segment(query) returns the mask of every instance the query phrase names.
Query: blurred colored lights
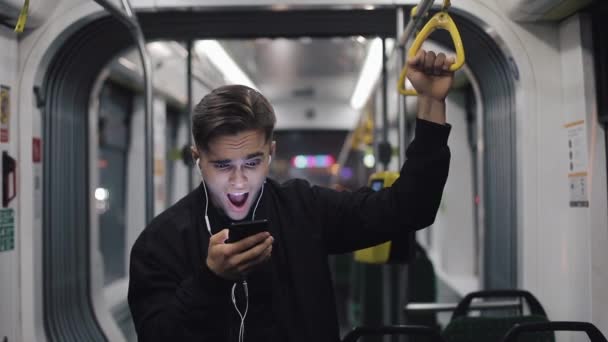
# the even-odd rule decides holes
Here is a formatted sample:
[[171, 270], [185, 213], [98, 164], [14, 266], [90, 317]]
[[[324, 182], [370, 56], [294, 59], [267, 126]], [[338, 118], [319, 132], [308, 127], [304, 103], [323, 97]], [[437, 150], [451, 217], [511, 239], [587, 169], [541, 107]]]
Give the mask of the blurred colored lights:
[[293, 157], [291, 161], [293, 167], [300, 169], [311, 168], [328, 168], [332, 167], [335, 163], [335, 158], [330, 155], [298, 155]]
[[294, 167], [299, 168], [306, 168], [308, 164], [308, 159], [304, 156], [297, 156], [293, 158], [292, 163]]
[[353, 176], [353, 172], [352, 168], [346, 167], [345, 167], [340, 170], [340, 177], [346, 180], [350, 180]]
[[363, 159], [363, 161], [364, 165], [368, 168], [373, 168], [375, 165], [375, 158], [373, 154], [366, 154]]

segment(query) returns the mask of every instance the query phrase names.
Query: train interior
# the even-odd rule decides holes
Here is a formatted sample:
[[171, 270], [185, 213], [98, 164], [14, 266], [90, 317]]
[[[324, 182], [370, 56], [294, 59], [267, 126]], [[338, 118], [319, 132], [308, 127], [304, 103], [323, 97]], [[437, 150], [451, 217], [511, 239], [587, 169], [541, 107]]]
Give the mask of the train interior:
[[[607, 183], [608, 111], [608, 7], [603, 1], [551, 0], [459, 0], [447, 1], [380, 0], [354, 1], [276, 1], [134, 0], [110, 1], [52, 0], [29, 3], [25, 18], [23, 1], [0, 0], [0, 146], [2, 150], [3, 204], [0, 214], [0, 341], [138, 341], [127, 301], [130, 248], [151, 218], [163, 212], [201, 183], [191, 156], [191, 111], [204, 95], [224, 84], [245, 84], [262, 92], [273, 105], [278, 119], [274, 136], [277, 145], [269, 177], [281, 182], [297, 177], [342, 192], [389, 184], [383, 171], [399, 172], [414, 133], [418, 98], [398, 92], [400, 73], [416, 35], [433, 15], [444, 12], [453, 17], [467, 60], [457, 72], [447, 100], [447, 120], [452, 126], [449, 143], [452, 156], [448, 180], [434, 224], [392, 244], [391, 256], [379, 262], [373, 251], [329, 256], [341, 337], [358, 327], [425, 325], [448, 341], [475, 341], [480, 336], [462, 339], [449, 335], [463, 301], [479, 291], [496, 294], [492, 301], [482, 295], [469, 303], [470, 317], [483, 319], [542, 314], [547, 321], [591, 323], [608, 336], [608, 187]], [[446, 30], [436, 30], [421, 48], [458, 56], [454, 36]], [[561, 342], [587, 340], [580, 331], [559, 331], [551, 338]], [[362, 341], [405, 341], [404, 336], [373, 334]], [[416, 17], [413, 7], [429, 15]]]

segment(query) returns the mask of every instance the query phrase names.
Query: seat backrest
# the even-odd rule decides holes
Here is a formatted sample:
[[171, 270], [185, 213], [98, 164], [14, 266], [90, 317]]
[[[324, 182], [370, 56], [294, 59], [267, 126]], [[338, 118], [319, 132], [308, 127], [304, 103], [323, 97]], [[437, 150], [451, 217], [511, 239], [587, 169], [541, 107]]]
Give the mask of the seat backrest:
[[[441, 334], [446, 342], [500, 342], [510, 329], [519, 324], [533, 322], [548, 322], [547, 318], [543, 316], [531, 315], [527, 316], [497, 317], [461, 317], [451, 321]], [[544, 333], [540, 339], [537, 334], [524, 336], [517, 342], [554, 342], [555, 339], [552, 333]]]
[[[488, 290], [470, 293], [461, 300], [453, 314], [450, 322], [441, 334], [447, 342], [500, 342], [509, 330], [518, 324], [536, 322], [549, 322], [545, 311], [540, 303], [530, 292], [522, 290]], [[468, 316], [474, 298], [513, 298], [524, 298], [528, 304], [530, 311], [530, 315], [521, 315], [501, 317], [488, 316], [472, 317]], [[555, 338], [553, 333], [545, 333], [541, 335], [536, 334], [527, 337], [524, 341], [535, 342], [554, 342]]]
[[526, 300], [532, 315], [547, 317], [546, 312], [536, 297], [531, 293], [529, 291], [517, 289], [507, 289], [503, 290], [486, 290], [473, 292], [468, 294], [460, 301], [451, 318], [453, 320], [460, 317], [466, 317], [470, 309], [470, 307], [474, 299], [479, 298], [522, 298]]

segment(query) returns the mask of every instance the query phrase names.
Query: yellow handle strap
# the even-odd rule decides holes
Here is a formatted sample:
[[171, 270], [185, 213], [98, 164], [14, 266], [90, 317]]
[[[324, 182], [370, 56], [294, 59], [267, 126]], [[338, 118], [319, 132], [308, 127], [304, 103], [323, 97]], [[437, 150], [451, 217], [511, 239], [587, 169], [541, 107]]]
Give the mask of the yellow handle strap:
[[[465, 53], [460, 34], [455, 23], [449, 14], [444, 9], [433, 16], [422, 29], [413, 43], [408, 53], [408, 60], [415, 57], [422, 45], [429, 35], [437, 29], [443, 29], [449, 32], [456, 50], [456, 59], [455, 63], [451, 65], [450, 70], [452, 72], [460, 69], [465, 64]], [[401, 72], [398, 83], [398, 90], [401, 95], [418, 95], [414, 89], [405, 89], [405, 79], [407, 75], [407, 61]], [[450, 6], [449, 5], [449, 0], [444, 1]]]
[[25, 0], [21, 11], [15, 28], [14, 31], [18, 33], [22, 33], [24, 31], [25, 25], [26, 24], [29, 11], [29, 0]]

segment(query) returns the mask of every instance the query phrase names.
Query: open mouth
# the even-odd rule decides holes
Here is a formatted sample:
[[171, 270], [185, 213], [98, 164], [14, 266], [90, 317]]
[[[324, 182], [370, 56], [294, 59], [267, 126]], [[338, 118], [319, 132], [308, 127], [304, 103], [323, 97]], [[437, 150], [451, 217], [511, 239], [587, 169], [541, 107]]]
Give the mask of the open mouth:
[[227, 195], [229, 200], [235, 207], [240, 208], [245, 204], [248, 198], [248, 193], [230, 193]]

